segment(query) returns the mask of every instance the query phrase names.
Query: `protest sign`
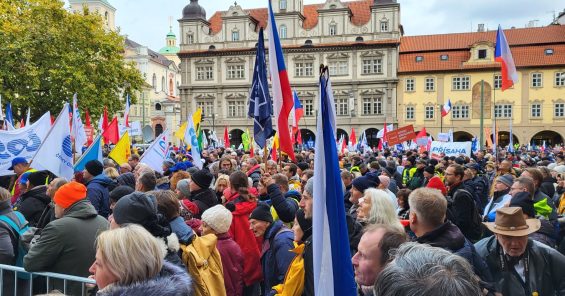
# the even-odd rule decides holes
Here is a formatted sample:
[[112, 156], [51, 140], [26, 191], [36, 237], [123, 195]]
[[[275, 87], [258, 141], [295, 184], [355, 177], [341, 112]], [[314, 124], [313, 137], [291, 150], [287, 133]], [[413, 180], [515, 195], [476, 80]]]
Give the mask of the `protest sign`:
[[414, 131], [413, 125], [409, 125], [399, 128], [399, 129], [388, 132], [387, 133], [387, 137], [386, 141], [389, 146], [395, 145], [400, 143], [414, 139], [416, 135]]
[[443, 153], [447, 156], [458, 156], [462, 155], [471, 156], [471, 142], [448, 142], [432, 141], [430, 152], [431, 152], [430, 158], [439, 159], [441, 158], [440, 154]]

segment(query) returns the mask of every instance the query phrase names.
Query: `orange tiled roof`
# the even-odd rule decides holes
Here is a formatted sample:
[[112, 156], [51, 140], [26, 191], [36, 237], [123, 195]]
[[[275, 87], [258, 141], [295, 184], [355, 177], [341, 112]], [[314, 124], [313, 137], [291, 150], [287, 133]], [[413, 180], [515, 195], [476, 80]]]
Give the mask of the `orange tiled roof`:
[[[351, 21], [354, 25], [359, 26], [363, 25], [369, 22], [370, 18], [370, 8], [373, 3], [373, 0], [362, 0], [358, 1], [353, 1], [344, 3], [351, 9], [352, 14]], [[304, 5], [304, 17], [303, 28], [307, 30], [314, 28], [318, 22], [318, 10], [325, 4], [311, 4], [309, 5]], [[267, 8], [258, 8], [254, 9], [248, 9], [244, 10], [249, 13], [251, 17], [258, 21], [258, 28], [262, 27], [266, 28], [267, 24], [268, 12]], [[221, 16], [224, 11], [216, 11], [208, 21], [210, 24], [211, 34], [217, 34], [222, 29], [222, 20]]]
[[[471, 45], [477, 42], [486, 41], [494, 43], [496, 38], [496, 31], [489, 31], [485, 32], [458, 33], [448, 34], [429, 35], [415, 36], [408, 36], [402, 37], [400, 49], [400, 53], [407, 52], [419, 52], [426, 51], [462, 49], [470, 48]], [[532, 28], [508, 29], [504, 31], [510, 46], [525, 45], [548, 43], [561, 43], [565, 42], [565, 25], [552, 25], [552, 26]]]

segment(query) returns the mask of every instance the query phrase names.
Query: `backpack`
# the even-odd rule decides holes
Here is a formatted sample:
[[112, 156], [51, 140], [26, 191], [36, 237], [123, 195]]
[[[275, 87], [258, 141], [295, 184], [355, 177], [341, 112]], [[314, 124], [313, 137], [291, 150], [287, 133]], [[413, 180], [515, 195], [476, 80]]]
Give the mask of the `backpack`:
[[[454, 214], [452, 205], [456, 198], [464, 198], [468, 199], [467, 202], [472, 207], [466, 210], [471, 211], [471, 221], [469, 221], [468, 227], [465, 227], [467, 231], [464, 233], [467, 238], [473, 242], [478, 241], [482, 237], [483, 229], [482, 219], [472, 194], [468, 190], [460, 188], [462, 189], [457, 190], [452, 198], [452, 200], [448, 201], [448, 208], [452, 215], [456, 215]], [[461, 225], [457, 225], [454, 220], [452, 220], [460, 229], [463, 232]]]
[[[23, 267], [23, 260], [24, 256], [28, 253], [28, 249], [22, 239], [24, 235], [30, 228], [24, 216], [20, 212], [14, 211], [13, 212], [18, 219], [21, 226], [21, 229], [16, 222], [6, 215], [0, 215], [0, 221], [2, 221], [11, 227], [17, 236], [17, 245], [15, 249], [16, 261], [15, 266]], [[23, 273], [18, 273], [18, 278], [23, 279], [30, 279], [30, 275]]]
[[200, 237], [195, 235], [191, 244], [187, 245], [181, 244], [182, 256], [182, 260], [193, 279], [195, 292], [194, 295], [199, 296], [226, 296], [223, 274], [223, 269], [220, 254], [216, 247], [217, 239], [216, 235], [212, 234], [208, 234]]

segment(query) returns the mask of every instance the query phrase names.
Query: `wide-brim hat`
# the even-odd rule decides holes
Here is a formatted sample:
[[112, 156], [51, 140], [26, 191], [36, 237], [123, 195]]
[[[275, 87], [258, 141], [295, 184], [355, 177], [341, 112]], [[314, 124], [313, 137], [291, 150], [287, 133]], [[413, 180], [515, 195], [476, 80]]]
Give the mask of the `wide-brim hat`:
[[522, 208], [518, 207], [504, 207], [496, 210], [496, 215], [495, 222], [482, 222], [491, 232], [503, 235], [517, 237], [526, 236], [539, 230], [541, 226], [540, 220], [536, 219], [525, 219], [523, 213]]

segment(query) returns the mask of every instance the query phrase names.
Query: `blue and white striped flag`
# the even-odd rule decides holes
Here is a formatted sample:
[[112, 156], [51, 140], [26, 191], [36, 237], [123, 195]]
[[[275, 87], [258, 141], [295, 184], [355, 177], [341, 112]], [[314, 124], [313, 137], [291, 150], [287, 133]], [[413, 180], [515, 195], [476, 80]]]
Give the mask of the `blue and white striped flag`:
[[336, 140], [335, 108], [330, 80], [326, 70], [320, 77], [320, 115], [317, 120], [317, 136], [315, 142], [315, 162], [313, 198], [313, 259], [314, 287], [316, 295], [334, 296], [343, 295], [356, 295], [356, 290], [349, 246], [348, 231], [345, 217], [344, 196], [336, 151]]

